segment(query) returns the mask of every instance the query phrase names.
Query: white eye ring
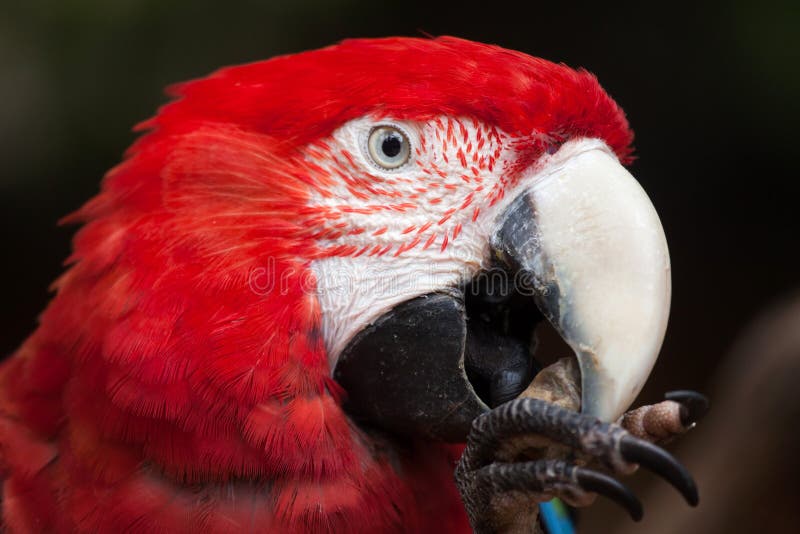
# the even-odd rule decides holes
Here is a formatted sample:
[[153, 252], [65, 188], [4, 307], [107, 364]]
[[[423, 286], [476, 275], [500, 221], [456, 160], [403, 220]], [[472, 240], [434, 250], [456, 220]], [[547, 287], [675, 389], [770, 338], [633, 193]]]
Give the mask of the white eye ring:
[[370, 131], [367, 143], [368, 153], [373, 162], [382, 169], [389, 170], [397, 169], [407, 163], [410, 157], [411, 150], [409, 138], [400, 128], [392, 125], [380, 125], [375, 127]]

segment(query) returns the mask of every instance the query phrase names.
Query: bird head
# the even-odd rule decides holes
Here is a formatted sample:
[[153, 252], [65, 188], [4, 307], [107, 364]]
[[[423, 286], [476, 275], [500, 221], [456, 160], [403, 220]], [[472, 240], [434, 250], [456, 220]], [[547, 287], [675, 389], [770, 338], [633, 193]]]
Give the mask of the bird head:
[[[548, 320], [574, 352], [581, 370], [582, 411], [611, 421], [631, 404], [652, 368], [665, 332], [670, 296], [670, 269], [665, 237], [652, 203], [624, 166], [630, 161], [632, 134], [622, 111], [589, 73], [496, 47], [453, 38], [350, 40], [328, 48], [230, 68], [171, 88], [177, 98], [140, 127], [149, 131], [107, 177], [102, 193], [75, 216], [89, 222], [77, 239], [73, 278], [114, 270], [114, 302], [103, 304], [112, 314], [138, 307], [105, 336], [110, 351], [128, 359], [132, 353], [188, 351], [199, 391], [245, 396], [253, 402], [315, 388], [343, 389], [353, 417], [396, 432], [460, 441], [477, 415], [526, 388], [537, 368], [532, 336], [537, 323]], [[185, 372], [160, 360], [152, 375]]]

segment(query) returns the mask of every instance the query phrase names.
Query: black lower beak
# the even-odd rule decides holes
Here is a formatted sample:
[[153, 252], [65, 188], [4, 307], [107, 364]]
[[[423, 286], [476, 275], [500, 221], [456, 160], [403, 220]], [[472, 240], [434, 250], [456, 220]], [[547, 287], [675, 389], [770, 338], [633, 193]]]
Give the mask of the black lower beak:
[[473, 419], [488, 409], [476, 394], [468, 381], [464, 364], [464, 350], [466, 338], [466, 312], [463, 300], [456, 295], [432, 294], [410, 300], [392, 309], [362, 331], [353, 339], [340, 356], [333, 376], [348, 393], [346, 409], [357, 419], [395, 433], [422, 436], [449, 441], [464, 441]]
[[[396, 434], [406, 434], [453, 442], [464, 442], [475, 417], [494, 407], [518, 396], [529, 385], [538, 368], [531, 356], [532, 331], [540, 316], [530, 298], [522, 299], [507, 285], [508, 277], [501, 271], [483, 272], [465, 287], [451, 293], [436, 293], [414, 298], [395, 307], [356, 335], [339, 357], [333, 376], [348, 393], [346, 410], [362, 424], [370, 424]], [[496, 284], [487, 287], [486, 280], [495, 280]]]

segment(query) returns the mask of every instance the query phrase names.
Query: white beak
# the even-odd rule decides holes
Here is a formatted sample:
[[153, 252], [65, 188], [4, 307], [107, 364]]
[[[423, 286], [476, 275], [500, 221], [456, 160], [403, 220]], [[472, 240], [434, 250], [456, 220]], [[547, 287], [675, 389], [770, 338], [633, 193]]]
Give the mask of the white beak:
[[499, 229], [493, 237], [493, 248], [503, 261], [531, 277], [534, 296], [541, 310], [573, 350], [579, 362], [582, 376], [582, 411], [607, 421], [614, 420], [626, 410], [640, 391], [653, 366], [661, 347], [668, 318], [671, 294], [671, 279], [669, 255], [663, 229], [652, 203], [635, 179], [603, 145], [590, 144], [566, 158], [554, 158], [554, 163], [524, 180], [525, 188], [501, 216]]

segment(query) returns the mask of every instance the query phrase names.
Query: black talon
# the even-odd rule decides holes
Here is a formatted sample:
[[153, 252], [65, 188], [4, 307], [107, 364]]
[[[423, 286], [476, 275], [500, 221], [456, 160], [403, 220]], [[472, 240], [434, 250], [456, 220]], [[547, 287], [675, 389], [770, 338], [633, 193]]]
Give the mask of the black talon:
[[620, 439], [619, 450], [624, 459], [629, 462], [638, 464], [659, 475], [670, 483], [682, 494], [689, 505], [696, 506], [699, 501], [698, 491], [695, 482], [685, 467], [667, 452], [661, 448], [648, 442], [626, 434]]
[[641, 520], [643, 512], [641, 503], [629, 488], [609, 475], [590, 469], [576, 466], [561, 460], [539, 460], [511, 464], [495, 463], [480, 469], [476, 472], [476, 486], [484, 489], [489, 488], [496, 492], [520, 491], [538, 493], [560, 485], [577, 485], [580, 490], [598, 494], [610, 499], [626, 509], [635, 522]]
[[575, 469], [575, 475], [578, 482], [582, 489], [605, 496], [618, 504], [627, 510], [632, 519], [637, 522], [641, 520], [643, 516], [643, 511], [641, 503], [632, 491], [626, 486], [612, 477], [597, 471], [579, 467]]
[[681, 423], [685, 427], [690, 427], [702, 418], [706, 413], [709, 407], [709, 402], [707, 397], [697, 392], [689, 390], [677, 390], [665, 394], [665, 399], [677, 402], [681, 405], [680, 415]]

